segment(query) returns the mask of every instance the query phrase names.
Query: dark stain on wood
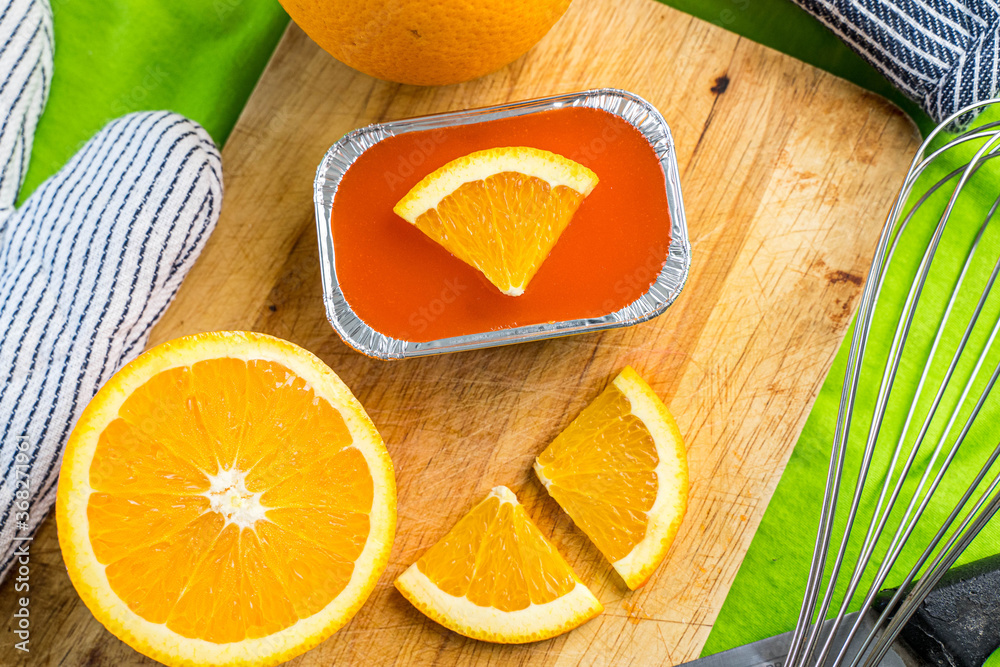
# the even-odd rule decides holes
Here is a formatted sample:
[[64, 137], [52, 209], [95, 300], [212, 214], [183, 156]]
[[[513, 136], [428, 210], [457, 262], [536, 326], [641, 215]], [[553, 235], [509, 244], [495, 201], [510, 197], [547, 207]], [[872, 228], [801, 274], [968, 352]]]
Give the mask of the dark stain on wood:
[[715, 84], [710, 88], [711, 92], [717, 95], [720, 95], [726, 92], [730, 83], [729, 76], [725, 75], [720, 76], [715, 79]]
[[841, 270], [836, 270], [828, 273], [826, 276], [827, 281], [832, 285], [847, 283], [857, 286], [861, 285], [863, 281], [862, 277], [853, 273]]

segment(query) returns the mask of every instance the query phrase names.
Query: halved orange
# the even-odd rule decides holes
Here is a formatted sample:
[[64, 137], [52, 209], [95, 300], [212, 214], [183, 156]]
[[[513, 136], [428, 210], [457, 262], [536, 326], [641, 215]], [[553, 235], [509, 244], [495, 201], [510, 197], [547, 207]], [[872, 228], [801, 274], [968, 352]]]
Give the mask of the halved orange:
[[344, 625], [360, 609], [387, 563], [395, 528], [395, 485], [391, 462], [379, 434], [356, 398], [324, 362], [293, 344], [266, 335], [243, 332], [217, 332], [190, 336], [165, 343], [143, 354], [112, 377], [85, 409], [69, 440], [62, 464], [57, 500], [59, 540], [71, 581], [90, 610], [110, 631], [141, 653], [170, 665], [273, 665], [306, 651]]
[[418, 609], [433, 620], [458, 633], [476, 639], [501, 643], [522, 643], [546, 639], [569, 631], [602, 612], [603, 607], [548, 540], [544, 537], [508, 488], [499, 485], [455, 525], [452, 530], [401, 575], [395, 582], [397, 589]]
[[475, 152], [448, 163], [421, 180], [394, 206], [394, 211], [458, 258], [482, 272], [486, 278], [505, 294], [519, 297], [550, 252], [583, 200], [598, 183], [598, 177], [586, 167], [552, 152], [528, 147], [502, 147]]
[[674, 418], [653, 391], [631, 367], [627, 367], [537, 458], [533, 469], [549, 493], [606, 557], [631, 589], [641, 586], [664, 558], [677, 532], [686, 510], [688, 493], [688, 475], [685, 446]]

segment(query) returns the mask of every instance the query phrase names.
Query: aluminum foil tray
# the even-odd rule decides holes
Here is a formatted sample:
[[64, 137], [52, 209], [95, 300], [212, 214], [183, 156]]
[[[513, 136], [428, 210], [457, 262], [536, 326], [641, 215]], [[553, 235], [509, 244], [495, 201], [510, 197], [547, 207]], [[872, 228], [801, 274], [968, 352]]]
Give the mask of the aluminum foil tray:
[[[370, 125], [346, 134], [327, 151], [317, 170], [314, 186], [314, 197], [325, 307], [328, 318], [338, 335], [351, 347], [371, 357], [390, 360], [477, 349], [634, 325], [663, 313], [679, 295], [687, 279], [690, 265], [690, 250], [673, 138], [663, 117], [651, 104], [634, 94], [623, 90], [605, 88], [477, 109], [444, 113]], [[656, 152], [662, 169], [671, 223], [671, 239], [664, 266], [648, 291], [632, 303], [617, 311], [601, 317], [547, 323], [418, 342], [396, 339], [379, 332], [360, 319], [346, 300], [338, 280], [331, 220], [334, 197], [343, 176], [360, 155], [385, 138], [399, 134], [482, 122], [573, 106], [598, 108], [618, 116], [640, 131]]]

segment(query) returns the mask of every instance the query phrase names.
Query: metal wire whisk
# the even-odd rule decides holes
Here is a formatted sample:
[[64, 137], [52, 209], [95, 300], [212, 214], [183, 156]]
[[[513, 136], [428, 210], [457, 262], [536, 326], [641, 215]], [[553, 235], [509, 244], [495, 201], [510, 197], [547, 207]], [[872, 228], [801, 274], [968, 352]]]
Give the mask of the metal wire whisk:
[[[884, 227], [862, 295], [850, 347], [815, 546], [803, 602], [785, 665], [803, 667], [807, 665], [878, 665], [904, 625], [935, 584], [1000, 508], [1000, 466], [992, 466], [1000, 456], [1000, 440], [990, 452], [971, 452], [984, 458], [981, 468], [945, 519], [914, 535], [934, 533], [927, 544], [908, 543], [982, 411], [1000, 374], [1000, 363], [987, 358], [1000, 332], [1000, 318], [990, 294], [1000, 271], [1000, 259], [985, 279], [984, 256], [995, 251], [991, 225], [1000, 203], [1000, 178], [984, 169], [1000, 152], [1000, 122], [982, 122], [940, 146], [946, 126], [969, 113], [1000, 102], [992, 99], [960, 110], [934, 130], [918, 150]], [[917, 214], [937, 216], [940, 212], [895, 325], [887, 358], [866, 361], [866, 350], [884, 323], [886, 334], [893, 324], [878, 303], [904, 236]], [[870, 633], [856, 652], [848, 647], [906, 545], [922, 550]], [[967, 185], [977, 177], [998, 195], [983, 219], [955, 213], [956, 205], [969, 195]], [[918, 180], [944, 155], [970, 155], [961, 166], [934, 183], [910, 205], [910, 196]], [[960, 268], [936, 256], [943, 236], [954, 234], [969, 249]], [[842, 488], [847, 458], [861, 456], [855, 485]], [[874, 388], [878, 382], [877, 399], [858, 404], [859, 387]], [[852, 600], [861, 599], [861, 612], [854, 621], [844, 621]], [[941, 310], [936, 326], [916, 317], [919, 306], [922, 315]], [[906, 421], [886, 419], [890, 405], [906, 412]], [[916, 382], [896, 382], [901, 368], [920, 379]], [[950, 297], [942, 299], [925, 294], [950, 285]], [[953, 353], [950, 332], [964, 332]], [[885, 474], [872, 462], [890, 459]], [[847, 447], [853, 430], [858, 446], [863, 437], [864, 446]], [[841, 627], [849, 630], [846, 640], [834, 639]], [[836, 510], [850, 500], [846, 516]], [[966, 380], [958, 369], [972, 369]], [[858, 550], [857, 537], [865, 535]]]

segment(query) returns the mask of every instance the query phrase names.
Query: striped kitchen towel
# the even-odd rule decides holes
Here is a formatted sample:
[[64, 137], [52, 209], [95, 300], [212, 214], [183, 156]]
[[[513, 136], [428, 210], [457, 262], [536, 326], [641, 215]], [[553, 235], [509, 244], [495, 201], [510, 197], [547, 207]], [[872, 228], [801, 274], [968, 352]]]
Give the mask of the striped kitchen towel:
[[[884, 74], [896, 87], [920, 104], [936, 122], [941, 122], [963, 107], [995, 97], [998, 91], [1000, 36], [1000, 0], [794, 0], [837, 34], [848, 45]], [[959, 126], [967, 125], [973, 116], [962, 116]]]
[[45, 182], [18, 210], [13, 206], [27, 165], [34, 130], [45, 101], [52, 73], [52, 26], [49, 6], [42, 0], [12, 0], [0, 12], [0, 254], [0, 512], [0, 579], [19, 561], [15, 548], [26, 543], [53, 504], [62, 449], [74, 424], [95, 392], [116, 370], [143, 350], [151, 329], [170, 302], [216, 224], [222, 199], [221, 160], [209, 135], [194, 122], [170, 112], [136, 113], [109, 123], [61, 171]]

